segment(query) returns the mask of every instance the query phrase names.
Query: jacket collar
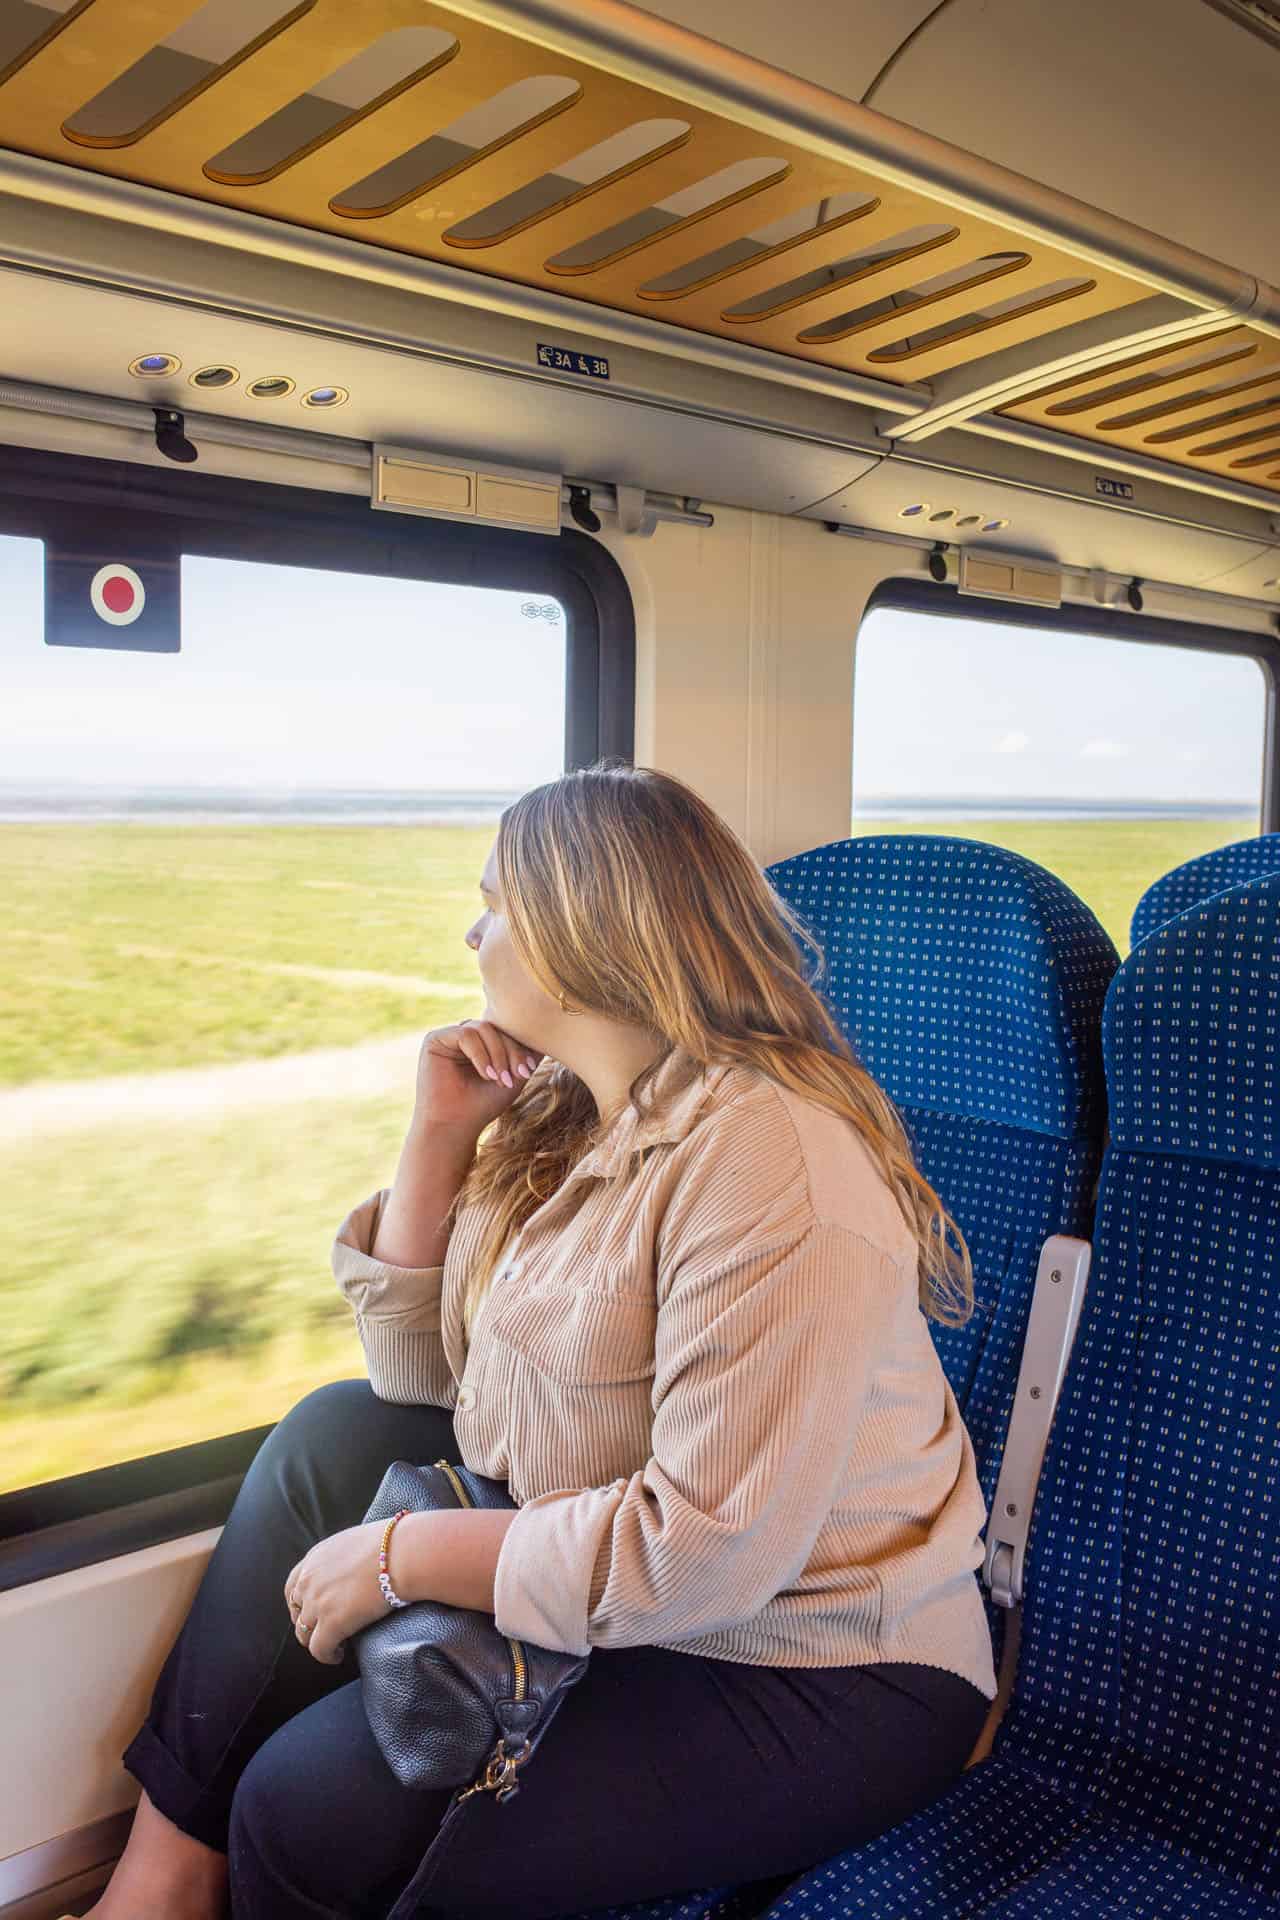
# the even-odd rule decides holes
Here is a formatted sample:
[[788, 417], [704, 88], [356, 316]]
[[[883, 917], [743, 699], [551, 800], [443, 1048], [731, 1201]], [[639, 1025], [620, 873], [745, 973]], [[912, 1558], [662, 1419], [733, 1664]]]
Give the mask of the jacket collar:
[[635, 1154], [657, 1144], [679, 1144], [687, 1135], [732, 1070], [728, 1065], [698, 1066], [679, 1048], [664, 1063], [649, 1090], [646, 1104], [668, 1103], [666, 1112], [651, 1118], [630, 1106], [623, 1110], [603, 1138], [573, 1169], [573, 1173], [610, 1179], [627, 1172]]

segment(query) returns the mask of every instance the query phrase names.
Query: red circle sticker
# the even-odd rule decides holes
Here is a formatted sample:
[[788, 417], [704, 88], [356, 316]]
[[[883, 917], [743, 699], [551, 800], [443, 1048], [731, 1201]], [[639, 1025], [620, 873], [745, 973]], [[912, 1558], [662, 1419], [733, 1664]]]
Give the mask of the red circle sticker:
[[146, 598], [145, 588], [137, 572], [122, 563], [111, 563], [99, 569], [90, 584], [90, 599], [94, 610], [103, 621], [114, 626], [123, 626], [135, 622], [144, 609]]

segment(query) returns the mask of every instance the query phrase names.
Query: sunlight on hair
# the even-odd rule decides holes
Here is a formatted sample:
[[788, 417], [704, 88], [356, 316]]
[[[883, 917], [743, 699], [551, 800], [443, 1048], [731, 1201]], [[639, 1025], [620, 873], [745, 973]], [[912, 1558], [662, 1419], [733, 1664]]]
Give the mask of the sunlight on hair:
[[[963, 1236], [915, 1165], [908, 1137], [893, 1103], [858, 1061], [809, 976], [821, 966], [821, 952], [738, 837], [692, 789], [667, 773], [604, 760], [525, 793], [502, 815], [495, 854], [511, 938], [524, 964], [543, 990], [574, 1008], [643, 1027], [666, 1040], [666, 1051], [632, 1084], [632, 1105], [647, 1118], [660, 1116], [649, 1095], [655, 1078], [676, 1052], [687, 1056], [688, 1070], [663, 1079], [663, 1101], [677, 1097], [705, 1066], [726, 1065], [753, 1070], [850, 1121], [884, 1178], [918, 1244], [921, 1308], [931, 1319], [960, 1326], [973, 1312], [972, 1270]], [[494, 1206], [494, 1222], [467, 1288], [463, 1317], [469, 1333], [505, 1244], [602, 1136], [595, 1104], [586, 1083], [561, 1064], [539, 1071], [487, 1134], [454, 1209], [480, 1201]]]

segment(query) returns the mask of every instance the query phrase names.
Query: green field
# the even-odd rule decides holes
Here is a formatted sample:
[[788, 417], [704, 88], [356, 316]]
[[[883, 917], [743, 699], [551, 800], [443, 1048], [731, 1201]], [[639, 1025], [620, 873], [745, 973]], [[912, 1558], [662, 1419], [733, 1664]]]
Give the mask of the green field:
[[[330, 1236], [345, 1210], [392, 1175], [412, 1093], [412, 1035], [479, 1010], [473, 958], [462, 945], [490, 832], [468, 828], [158, 827], [0, 827], [0, 882], [11, 905], [0, 939], [0, 1138], [0, 1180], [9, 1199], [10, 1245], [0, 1284], [0, 1488], [24, 1485], [272, 1420], [313, 1384], [362, 1372], [362, 1356], [327, 1268]], [[961, 822], [951, 832], [1001, 842], [1052, 868], [1088, 900], [1124, 951], [1129, 911], [1147, 882], [1187, 857], [1255, 830], [1248, 819], [1146, 823]], [[176, 1090], [171, 1112], [131, 1118], [127, 1093], [118, 1112], [21, 1134], [21, 1112], [37, 1113], [46, 1086], [223, 1066], [244, 1062], [244, 1089], [211, 1115]], [[253, 1062], [405, 1036], [405, 1057], [376, 1095], [354, 1090], [339, 1067], [330, 1092], [276, 1103], [252, 1089]]]
[[0, 935], [0, 1086], [271, 1057], [427, 1027], [475, 989], [475, 966], [461, 938], [479, 910], [478, 879], [492, 835], [485, 829], [96, 826], [0, 826], [0, 895], [10, 903]]

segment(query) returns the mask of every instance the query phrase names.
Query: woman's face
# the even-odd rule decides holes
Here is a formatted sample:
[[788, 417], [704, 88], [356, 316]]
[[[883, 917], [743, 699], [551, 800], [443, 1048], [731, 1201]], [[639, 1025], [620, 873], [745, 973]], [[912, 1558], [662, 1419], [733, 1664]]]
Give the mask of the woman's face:
[[557, 1000], [543, 991], [529, 973], [515, 950], [503, 908], [495, 852], [491, 850], [482, 874], [480, 888], [484, 910], [465, 936], [467, 945], [476, 953], [486, 1000], [484, 1016], [522, 1043], [541, 1052], [550, 1051], [547, 1040], [563, 1017]]

